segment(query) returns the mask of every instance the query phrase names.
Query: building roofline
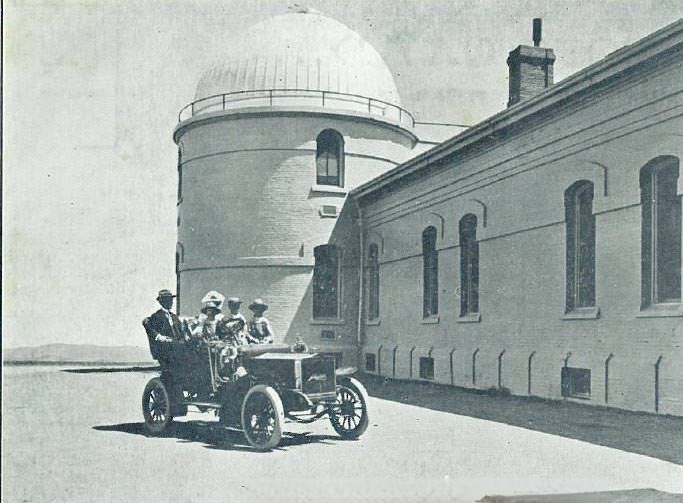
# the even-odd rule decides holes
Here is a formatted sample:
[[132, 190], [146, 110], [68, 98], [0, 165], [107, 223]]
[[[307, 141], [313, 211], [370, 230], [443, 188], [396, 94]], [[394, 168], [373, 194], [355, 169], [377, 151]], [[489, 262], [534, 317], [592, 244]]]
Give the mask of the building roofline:
[[618, 49], [595, 63], [577, 72], [533, 97], [518, 103], [497, 113], [448, 140], [443, 142], [350, 191], [349, 196], [360, 199], [386, 187], [408, 175], [422, 171], [435, 163], [451, 156], [458, 151], [518, 122], [548, 109], [580, 92], [605, 82], [645, 62], [656, 58], [663, 53], [683, 44], [683, 19], [680, 19], [631, 44]]

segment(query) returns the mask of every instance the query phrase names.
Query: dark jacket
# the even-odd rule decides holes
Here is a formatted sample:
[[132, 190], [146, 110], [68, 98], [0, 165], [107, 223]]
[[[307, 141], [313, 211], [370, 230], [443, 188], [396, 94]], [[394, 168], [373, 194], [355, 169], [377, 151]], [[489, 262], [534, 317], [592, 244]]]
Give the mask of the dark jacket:
[[171, 338], [175, 342], [183, 342], [184, 338], [183, 325], [177, 315], [170, 313], [173, 324], [169, 323], [167, 314], [163, 309], [159, 309], [149, 317], [142, 321], [147, 334], [150, 350], [153, 358], [158, 360], [164, 356], [169, 351], [164, 351], [164, 347], [170, 343], [156, 340], [156, 336], [160, 335]]

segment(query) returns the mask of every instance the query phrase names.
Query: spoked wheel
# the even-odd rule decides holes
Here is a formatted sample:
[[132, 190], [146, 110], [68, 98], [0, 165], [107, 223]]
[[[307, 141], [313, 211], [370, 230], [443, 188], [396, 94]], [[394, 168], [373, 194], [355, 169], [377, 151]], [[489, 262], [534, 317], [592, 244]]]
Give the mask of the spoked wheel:
[[368, 412], [367, 408], [368, 396], [366, 389], [359, 381], [350, 377], [343, 380], [337, 387], [337, 394], [335, 403], [331, 406], [329, 414], [331, 424], [337, 433], [344, 439], [355, 439], [361, 436], [367, 429], [369, 422]]
[[281, 439], [284, 420], [284, 409], [280, 398], [276, 391], [271, 387], [263, 385], [256, 385], [249, 390], [244, 399], [241, 413], [242, 425], [246, 439], [250, 445], [259, 450], [264, 451], [272, 449], [278, 445]]
[[142, 406], [146, 429], [153, 434], [159, 434], [163, 432], [172, 420], [171, 411], [171, 403], [168, 391], [161, 379], [157, 378], [153, 378], [148, 382], [143, 393], [142, 402]]

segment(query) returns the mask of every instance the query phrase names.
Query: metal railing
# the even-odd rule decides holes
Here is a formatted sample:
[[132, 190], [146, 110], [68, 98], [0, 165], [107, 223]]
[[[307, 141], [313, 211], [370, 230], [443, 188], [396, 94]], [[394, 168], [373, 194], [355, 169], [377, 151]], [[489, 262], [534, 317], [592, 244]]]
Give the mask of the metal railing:
[[299, 89], [267, 89], [265, 90], [255, 90], [239, 91], [209, 96], [192, 102], [181, 109], [178, 116], [179, 122], [186, 120], [201, 114], [250, 108], [273, 108], [285, 106], [319, 107], [329, 109], [357, 112], [380, 117], [390, 120], [400, 125], [412, 128], [416, 125], [412, 114], [398, 105], [374, 98], [354, 94], [326, 91]]

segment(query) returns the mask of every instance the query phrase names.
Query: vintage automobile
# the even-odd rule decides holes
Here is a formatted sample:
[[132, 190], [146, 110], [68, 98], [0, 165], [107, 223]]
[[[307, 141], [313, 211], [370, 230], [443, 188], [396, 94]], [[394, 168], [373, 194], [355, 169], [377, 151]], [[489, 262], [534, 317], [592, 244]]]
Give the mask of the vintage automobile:
[[362, 383], [352, 376], [356, 371], [354, 367], [336, 368], [334, 358], [306, 351], [284, 344], [259, 344], [235, 346], [219, 340], [190, 343], [173, 343], [174, 347], [163, 356], [156, 354], [161, 366], [160, 376], [152, 378], [145, 387], [142, 398], [142, 409], [147, 431], [152, 434], [162, 434], [174, 418], [186, 415], [190, 405], [202, 412], [213, 411], [218, 415], [222, 425], [242, 429], [247, 442], [257, 450], [269, 450], [275, 448], [281, 440], [285, 419], [302, 423], [309, 423], [327, 416], [336, 432], [344, 439], [356, 439], [368, 428], [368, 394]]

